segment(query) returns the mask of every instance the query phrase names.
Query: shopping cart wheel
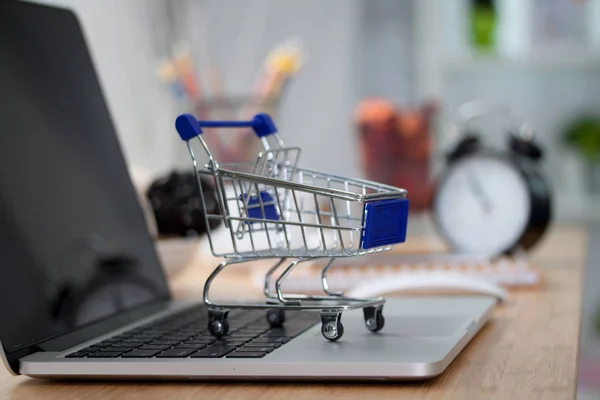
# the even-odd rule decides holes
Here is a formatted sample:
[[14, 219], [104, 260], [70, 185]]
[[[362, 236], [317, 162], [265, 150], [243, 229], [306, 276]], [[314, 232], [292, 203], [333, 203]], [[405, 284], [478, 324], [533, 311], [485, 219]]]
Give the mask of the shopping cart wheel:
[[281, 327], [285, 321], [285, 311], [282, 309], [269, 309], [267, 312], [266, 317], [267, 315], [267, 320], [271, 327]]
[[208, 329], [210, 334], [218, 338], [225, 336], [229, 333], [229, 323], [227, 319], [227, 313], [217, 312], [209, 312], [209, 318]]
[[382, 307], [365, 307], [363, 310], [365, 322], [367, 329], [373, 332], [378, 332], [384, 327], [385, 321], [384, 317], [382, 313]]
[[343, 336], [344, 330], [343, 326], [340, 320], [341, 318], [341, 314], [321, 314], [322, 326], [321, 332], [325, 338], [330, 341], [337, 341]]

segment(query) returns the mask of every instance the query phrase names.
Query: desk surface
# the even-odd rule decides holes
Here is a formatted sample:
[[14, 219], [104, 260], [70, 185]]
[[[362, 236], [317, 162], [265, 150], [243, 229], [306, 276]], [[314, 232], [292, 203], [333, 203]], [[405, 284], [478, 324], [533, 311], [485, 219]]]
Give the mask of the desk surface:
[[[581, 306], [581, 281], [586, 251], [586, 234], [582, 229], [562, 227], [553, 231], [535, 253], [534, 262], [542, 268], [543, 285], [541, 289], [513, 291], [509, 300], [495, 311], [493, 319], [455, 360], [444, 374], [435, 379], [421, 383], [355, 384], [271, 383], [267, 384], [161, 383], [73, 383], [48, 382], [22, 377], [12, 377], [5, 371], [0, 372], [0, 398], [86, 399], [137, 398], [181, 399], [242, 398], [277, 399], [309, 399], [326, 397], [330, 399], [371, 398], [385, 399], [412, 398], [469, 399], [488, 398], [532, 398], [571, 399], [575, 397]], [[192, 271], [185, 271], [172, 280], [173, 290], [181, 297], [198, 295], [207, 270], [197, 269]], [[249, 287], [247, 275], [242, 270], [234, 276], [224, 277], [219, 290], [225, 294]]]

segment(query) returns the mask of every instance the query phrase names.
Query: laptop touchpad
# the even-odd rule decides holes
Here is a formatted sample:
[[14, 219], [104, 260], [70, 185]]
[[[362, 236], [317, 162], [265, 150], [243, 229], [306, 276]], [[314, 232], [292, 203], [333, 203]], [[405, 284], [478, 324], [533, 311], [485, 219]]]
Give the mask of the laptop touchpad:
[[344, 326], [344, 334], [340, 340], [332, 343], [323, 338], [320, 323], [263, 359], [266, 361], [287, 361], [291, 360], [309, 362], [375, 362], [413, 363], [435, 362], [445, 359], [449, 352], [466, 336], [470, 335], [469, 330], [494, 304], [494, 299], [476, 298], [428, 298], [406, 299], [391, 299], [384, 308], [385, 326], [379, 333], [372, 333], [366, 328], [362, 311], [358, 310], [343, 313], [341, 320]]

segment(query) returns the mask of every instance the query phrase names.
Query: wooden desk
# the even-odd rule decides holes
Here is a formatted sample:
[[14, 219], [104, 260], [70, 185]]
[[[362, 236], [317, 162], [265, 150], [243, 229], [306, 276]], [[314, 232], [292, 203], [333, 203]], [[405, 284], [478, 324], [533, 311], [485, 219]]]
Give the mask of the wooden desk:
[[[0, 373], [0, 398], [47, 399], [125, 399], [129, 398], [158, 399], [227, 399], [249, 398], [272, 399], [310, 399], [326, 397], [330, 399], [381, 399], [418, 398], [436, 399], [527, 398], [570, 399], [575, 397], [581, 303], [582, 272], [585, 260], [586, 234], [582, 229], [561, 227], [553, 232], [538, 249], [534, 259], [543, 269], [543, 288], [536, 290], [524, 290], [512, 293], [510, 300], [496, 310], [493, 319], [457, 358], [446, 372], [436, 379], [420, 383], [356, 384], [280, 383], [259, 384], [215, 383], [62, 383], [40, 381], [23, 377], [11, 377], [4, 371]], [[186, 271], [173, 280], [173, 288], [180, 297], [199, 295], [203, 279], [208, 271], [198, 269], [193, 271]], [[224, 293], [249, 289], [243, 272], [225, 280], [219, 286]]]

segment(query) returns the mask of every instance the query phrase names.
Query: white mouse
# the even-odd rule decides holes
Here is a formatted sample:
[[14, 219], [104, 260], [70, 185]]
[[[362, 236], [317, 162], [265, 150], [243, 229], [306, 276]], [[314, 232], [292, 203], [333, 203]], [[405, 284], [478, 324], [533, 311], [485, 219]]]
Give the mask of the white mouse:
[[396, 293], [405, 291], [424, 290], [436, 292], [436, 290], [445, 291], [455, 291], [476, 294], [486, 295], [497, 298], [500, 301], [504, 301], [508, 296], [508, 292], [499, 285], [484, 279], [453, 272], [446, 272], [440, 271], [435, 273], [429, 272], [424, 273], [416, 272], [408, 273], [391, 277], [373, 279], [353, 288], [346, 293], [347, 296], [360, 298], [380, 296], [390, 293]]

